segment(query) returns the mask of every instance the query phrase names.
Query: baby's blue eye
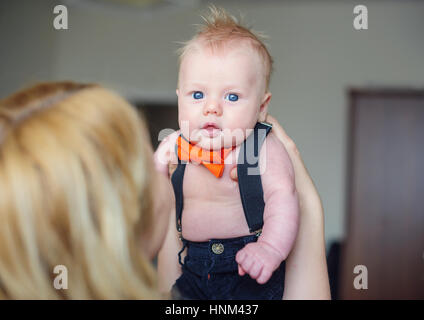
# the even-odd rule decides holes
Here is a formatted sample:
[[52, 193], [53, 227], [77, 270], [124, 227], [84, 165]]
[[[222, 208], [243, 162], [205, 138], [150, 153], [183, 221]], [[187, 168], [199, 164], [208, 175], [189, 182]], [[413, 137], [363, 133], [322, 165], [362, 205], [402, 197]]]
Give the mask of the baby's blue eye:
[[199, 91], [197, 91], [193, 93], [192, 96], [194, 99], [202, 99], [203, 97], [203, 93]]
[[226, 97], [228, 100], [234, 102], [238, 100], [239, 98], [237, 94], [228, 94]]

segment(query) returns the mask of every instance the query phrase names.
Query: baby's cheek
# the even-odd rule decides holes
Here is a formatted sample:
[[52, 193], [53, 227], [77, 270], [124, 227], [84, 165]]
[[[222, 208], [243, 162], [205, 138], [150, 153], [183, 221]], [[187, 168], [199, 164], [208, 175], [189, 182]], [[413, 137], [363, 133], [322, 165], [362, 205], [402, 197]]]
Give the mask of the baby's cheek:
[[252, 131], [255, 126], [257, 121], [256, 120], [252, 121], [248, 121], [247, 119], [239, 119], [234, 121], [234, 123], [229, 124], [227, 128], [226, 126], [225, 134], [226, 140], [230, 140], [231, 138], [232, 145], [239, 145], [246, 139], [247, 133], [248, 135]]
[[188, 117], [182, 115], [179, 120], [179, 127], [184, 137], [188, 137], [187, 138], [192, 136], [194, 131], [197, 129], [195, 121], [194, 121]]
[[259, 113], [254, 111], [249, 108], [246, 108], [243, 112], [239, 112], [231, 114], [232, 115], [228, 117], [228, 123], [229, 127], [233, 128], [252, 129], [253, 129], [255, 125], [258, 120]]

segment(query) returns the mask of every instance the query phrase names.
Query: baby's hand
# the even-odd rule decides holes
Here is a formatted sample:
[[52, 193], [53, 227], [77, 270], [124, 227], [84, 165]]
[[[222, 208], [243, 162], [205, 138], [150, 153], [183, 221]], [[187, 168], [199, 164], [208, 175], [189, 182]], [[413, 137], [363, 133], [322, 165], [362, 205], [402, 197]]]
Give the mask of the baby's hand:
[[236, 254], [236, 261], [238, 264], [239, 275], [242, 276], [247, 273], [260, 284], [266, 283], [270, 278], [273, 272], [278, 268], [281, 263], [281, 254], [270, 245], [265, 242], [258, 242], [249, 243]]
[[173, 171], [176, 169], [178, 163], [178, 159], [175, 153], [175, 147], [176, 141], [179, 135], [180, 131], [176, 131], [164, 138], [158, 147], [154, 154], [154, 159], [156, 170], [162, 173], [168, 177], [172, 176]]

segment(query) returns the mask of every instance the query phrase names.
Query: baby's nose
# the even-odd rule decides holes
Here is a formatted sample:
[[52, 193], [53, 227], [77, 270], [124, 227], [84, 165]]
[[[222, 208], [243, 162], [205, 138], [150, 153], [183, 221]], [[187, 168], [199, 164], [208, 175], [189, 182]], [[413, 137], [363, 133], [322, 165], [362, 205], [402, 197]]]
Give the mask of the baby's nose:
[[218, 102], [214, 101], [214, 102], [211, 101], [206, 104], [204, 110], [204, 115], [210, 114], [214, 114], [218, 116], [220, 116], [222, 113], [222, 109]]

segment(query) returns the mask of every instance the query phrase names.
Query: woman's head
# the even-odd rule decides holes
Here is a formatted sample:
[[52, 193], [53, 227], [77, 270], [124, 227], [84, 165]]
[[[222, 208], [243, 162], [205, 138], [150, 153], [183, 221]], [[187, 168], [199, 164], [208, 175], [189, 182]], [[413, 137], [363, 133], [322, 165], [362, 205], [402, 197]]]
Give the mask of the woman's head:
[[[0, 298], [7, 298], [143, 298], [157, 298], [155, 273], [150, 261], [150, 255], [157, 251], [164, 236], [169, 208], [155, 199], [157, 190], [161, 190], [163, 197], [168, 190], [153, 169], [152, 151], [147, 130], [135, 110], [121, 97], [97, 85], [87, 85], [64, 82], [40, 84], [17, 93], [0, 102]], [[63, 265], [67, 268], [68, 290], [56, 290], [53, 285], [54, 276], [53, 270], [56, 265]], [[154, 233], [154, 243], [146, 243]]]

